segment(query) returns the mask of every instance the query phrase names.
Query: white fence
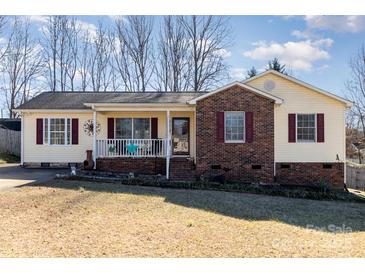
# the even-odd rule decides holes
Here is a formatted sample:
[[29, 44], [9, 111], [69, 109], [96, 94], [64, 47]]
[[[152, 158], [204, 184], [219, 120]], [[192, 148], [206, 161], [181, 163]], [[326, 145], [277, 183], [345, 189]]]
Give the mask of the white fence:
[[348, 188], [352, 188], [361, 190], [365, 190], [365, 168], [360, 166], [353, 166], [347, 165], [346, 168], [346, 184]]
[[15, 131], [7, 129], [0, 128], [0, 152], [3, 153], [7, 153], [15, 155], [20, 156], [21, 150], [21, 132], [19, 131]]
[[167, 150], [167, 139], [105, 139], [103, 140], [97, 140], [96, 145], [96, 157], [165, 157]]

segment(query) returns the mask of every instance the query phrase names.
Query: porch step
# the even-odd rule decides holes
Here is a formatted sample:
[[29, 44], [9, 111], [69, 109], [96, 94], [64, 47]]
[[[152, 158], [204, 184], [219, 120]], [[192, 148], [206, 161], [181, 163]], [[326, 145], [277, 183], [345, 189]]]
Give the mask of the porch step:
[[194, 181], [196, 178], [195, 169], [195, 165], [193, 161], [187, 158], [182, 158], [174, 157], [176, 158], [171, 158], [170, 163], [170, 179], [173, 180], [190, 181]]

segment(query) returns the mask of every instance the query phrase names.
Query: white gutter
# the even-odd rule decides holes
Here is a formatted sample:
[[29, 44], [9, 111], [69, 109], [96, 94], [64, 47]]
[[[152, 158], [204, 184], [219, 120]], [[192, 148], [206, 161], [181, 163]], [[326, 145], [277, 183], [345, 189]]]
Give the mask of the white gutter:
[[71, 112], [76, 113], [90, 113], [93, 111], [90, 109], [14, 109], [13, 112], [18, 113], [67, 113]]

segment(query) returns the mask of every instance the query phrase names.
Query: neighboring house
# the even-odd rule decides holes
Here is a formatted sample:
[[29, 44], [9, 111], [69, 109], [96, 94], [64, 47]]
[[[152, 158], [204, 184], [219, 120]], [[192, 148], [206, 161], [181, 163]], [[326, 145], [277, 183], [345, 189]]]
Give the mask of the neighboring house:
[[0, 118], [0, 128], [16, 131], [21, 131], [21, 119], [13, 118]]
[[345, 142], [345, 112], [351, 106], [351, 102], [293, 78], [271, 70], [242, 82], [235, 82], [208, 93], [169, 93], [165, 92], [129, 93], [87, 92], [45, 92], [14, 110], [21, 114], [23, 131], [22, 142], [22, 162], [24, 166], [37, 164], [82, 163], [86, 156], [86, 150], [92, 150], [97, 170], [120, 172], [132, 172], [150, 174], [163, 174], [172, 180], [189, 180], [202, 176], [225, 178], [230, 181], [243, 182], [294, 184], [306, 184], [324, 180], [338, 187], [343, 187], [344, 180]]

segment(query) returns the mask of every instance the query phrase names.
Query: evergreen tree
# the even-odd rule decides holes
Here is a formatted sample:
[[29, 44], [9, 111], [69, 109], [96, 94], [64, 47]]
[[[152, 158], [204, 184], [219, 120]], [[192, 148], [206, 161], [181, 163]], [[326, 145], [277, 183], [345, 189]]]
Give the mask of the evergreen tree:
[[252, 68], [247, 71], [247, 74], [246, 79], [252, 78], [253, 77], [257, 75], [257, 71], [255, 67], [253, 66]]
[[275, 57], [274, 59], [269, 61], [268, 64], [268, 69], [266, 70], [275, 70], [286, 75], [288, 75], [287, 71], [286, 70], [286, 66], [281, 64], [280, 63], [278, 59], [278, 58]]

